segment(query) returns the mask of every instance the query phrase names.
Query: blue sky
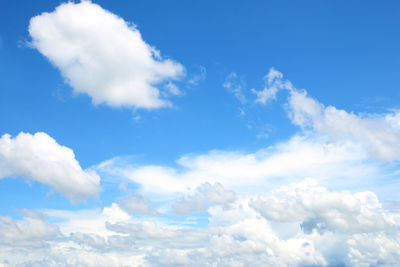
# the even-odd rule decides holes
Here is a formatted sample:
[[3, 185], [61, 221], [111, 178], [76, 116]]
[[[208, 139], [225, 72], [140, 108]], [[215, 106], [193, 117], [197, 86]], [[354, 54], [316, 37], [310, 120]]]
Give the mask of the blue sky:
[[[0, 253], [0, 265], [51, 266], [67, 263], [99, 266], [99, 259], [104, 259], [103, 265], [168, 266], [195, 264], [190, 259], [199, 259], [209, 265], [336, 266], [396, 265], [400, 256], [399, 186], [400, 164], [400, 3], [393, 1], [256, 1], [249, 3], [226, 1], [95, 1], [91, 2], [33, 1], [18, 2], [5, 0], [0, 3], [0, 178], [0, 240], [4, 253]], [[256, 239], [249, 229], [256, 229], [279, 240], [273, 243]], [[85, 251], [80, 254], [59, 250], [67, 244]], [[369, 246], [380, 246], [383, 254], [368, 254]], [[123, 257], [113, 242], [123, 238]], [[337, 252], [329, 249], [342, 242], [347, 243]], [[25, 259], [22, 255], [25, 248], [33, 252]], [[255, 251], [242, 250], [252, 242]], [[190, 248], [184, 232], [194, 240]], [[38, 235], [32, 234], [36, 226], [42, 229]], [[319, 247], [330, 239], [328, 249]], [[227, 246], [232, 254], [220, 249]], [[203, 234], [212, 238], [199, 238]], [[141, 242], [131, 243], [139, 237]]]

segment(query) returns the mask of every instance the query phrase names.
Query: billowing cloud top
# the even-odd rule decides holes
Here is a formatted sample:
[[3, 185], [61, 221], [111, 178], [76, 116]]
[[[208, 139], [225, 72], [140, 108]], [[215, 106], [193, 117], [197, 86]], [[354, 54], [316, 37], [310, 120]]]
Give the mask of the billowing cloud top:
[[100, 178], [94, 171], [86, 170], [82, 170], [71, 149], [60, 145], [52, 138], [45, 133], [40, 132], [33, 135], [26, 133], [21, 133], [13, 139], [9, 134], [3, 135], [0, 139], [0, 178], [15, 176], [22, 176], [49, 185], [72, 201], [79, 201], [84, 199], [89, 196], [95, 196], [100, 190]]
[[134, 25], [130, 25], [121, 18], [88, 1], [84, 1], [77, 4], [71, 2], [59, 5], [54, 12], [41, 14], [31, 19], [29, 27], [29, 32], [32, 38], [32, 46], [45, 56], [60, 70], [62, 74], [77, 93], [84, 93], [90, 96], [95, 104], [104, 103], [114, 107], [155, 108], [170, 105], [168, 101], [160, 98], [160, 91], [156, 85], [179, 77], [185, 73], [182, 65], [169, 59], [162, 59], [159, 51], [145, 42]]

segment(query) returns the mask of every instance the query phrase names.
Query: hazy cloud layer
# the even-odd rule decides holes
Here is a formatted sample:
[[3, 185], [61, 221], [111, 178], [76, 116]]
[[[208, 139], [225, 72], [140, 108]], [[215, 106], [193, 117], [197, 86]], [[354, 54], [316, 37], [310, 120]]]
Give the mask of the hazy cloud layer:
[[29, 32], [32, 38], [31, 45], [52, 62], [60, 71], [75, 92], [87, 94], [91, 97], [94, 104], [104, 103], [113, 107], [156, 108], [171, 105], [168, 101], [162, 98], [160, 90], [165, 88], [164, 94], [178, 94], [179, 90], [171, 85], [164, 87], [159, 85], [173, 79], [178, 79], [185, 73], [182, 65], [172, 60], [162, 58], [159, 51], [145, 42], [137, 28], [116, 15], [89, 1], [83, 1], [79, 3], [68, 2], [60, 5], [52, 13], [44, 13], [30, 19]]

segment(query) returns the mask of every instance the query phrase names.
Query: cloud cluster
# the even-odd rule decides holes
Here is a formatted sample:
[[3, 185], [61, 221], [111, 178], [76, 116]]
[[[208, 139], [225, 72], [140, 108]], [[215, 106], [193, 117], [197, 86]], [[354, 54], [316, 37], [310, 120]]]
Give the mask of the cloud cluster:
[[58, 226], [47, 223], [44, 216], [40, 214], [33, 211], [25, 211], [25, 217], [21, 220], [15, 220], [9, 217], [0, 216], [0, 244], [15, 247], [34, 247], [34, 248], [46, 246], [47, 244], [46, 242], [55, 238], [61, 236]]
[[388, 230], [395, 224], [388, 216], [385, 216], [381, 205], [376, 195], [370, 191], [360, 192], [354, 194], [348, 191], [334, 192], [330, 192], [325, 188], [317, 185], [316, 180], [309, 179], [299, 183], [291, 184], [272, 191], [267, 194], [258, 196], [251, 201], [250, 205], [267, 219], [282, 222], [300, 222], [305, 233], [310, 233], [314, 230], [321, 232], [328, 231], [334, 231], [350, 233], [364, 233]]
[[[212, 206], [207, 210], [210, 215], [208, 227], [175, 226], [155, 219], [139, 219], [119, 215], [118, 208], [113, 204], [84, 223], [81, 217], [85, 215], [80, 212], [70, 212], [60, 230], [55, 226], [46, 232], [48, 246], [35, 247], [30, 243], [22, 243], [23, 246], [35, 252], [23, 258], [18, 256], [23, 252], [5, 241], [1, 243], [0, 257], [7, 259], [10, 264], [26, 266], [41, 263], [43, 267], [58, 264], [78, 264], [80, 260], [87, 266], [129, 265], [134, 266], [171, 266], [182, 265], [205, 266], [257, 266], [261, 265], [276, 266], [367, 266], [375, 265], [386, 266], [398, 265], [400, 257], [400, 213], [385, 211], [376, 196], [371, 192], [358, 192], [330, 191], [311, 180], [305, 180], [299, 183], [290, 184], [264, 193], [257, 196], [240, 196], [228, 206]], [[96, 221], [101, 222], [108, 232], [91, 229], [83, 224], [96, 225]], [[58, 219], [57, 212], [45, 211], [48, 216]], [[0, 231], [1, 237], [7, 239], [6, 231]], [[26, 235], [25, 231], [19, 231], [20, 236]], [[14, 220], [12, 224], [24, 224]]]
[[[265, 79], [267, 85], [264, 91], [257, 94], [259, 103], [266, 103], [275, 98], [279, 90], [288, 90], [289, 96], [286, 106], [291, 122], [300, 128], [299, 133], [288, 140], [251, 153], [232, 151], [213, 151], [200, 155], [189, 154], [178, 159], [176, 167], [149, 165], [145, 166], [129, 165], [117, 158], [101, 163], [97, 170], [133, 181], [141, 193], [148, 196], [167, 198], [173, 196], [181, 196], [170, 202], [170, 211], [184, 215], [199, 211], [207, 211], [208, 224], [191, 228], [181, 221], [174, 224], [169, 220], [163, 222], [162, 218], [172, 218], [168, 212], [152, 220], [126, 220], [122, 222], [106, 223], [106, 229], [122, 236], [118, 248], [137, 252], [148, 266], [200, 265], [243, 266], [370, 266], [374, 265], [391, 266], [399, 264], [400, 216], [397, 209], [385, 210], [373, 191], [354, 192], [354, 188], [362, 184], [367, 188], [372, 188], [383, 180], [396, 175], [392, 168], [386, 169], [380, 164], [397, 160], [399, 121], [398, 113], [358, 115], [331, 107], [326, 107], [308, 95], [305, 90], [298, 90], [277, 71], [272, 69]], [[105, 246], [112, 249], [114, 237]], [[327, 185], [340, 190], [328, 190]], [[303, 180], [306, 176], [316, 178]], [[353, 191], [342, 190], [350, 187]]]
[[22, 133], [13, 138], [8, 134], [3, 135], [0, 139], [0, 178], [20, 176], [40, 182], [51, 186], [58, 192], [72, 201], [80, 201], [90, 196], [96, 196], [100, 189], [100, 178], [95, 171], [89, 170], [82, 170], [71, 149], [58, 144], [55, 140], [45, 133], [39, 132], [34, 134]]
[[[22, 219], [0, 216], [0, 266], [220, 266], [400, 266], [400, 209], [395, 208], [399, 202], [393, 201], [392, 209], [385, 209], [381, 195], [374, 191], [382, 181], [395, 180], [399, 174], [400, 148], [400, 111], [393, 111], [382, 114], [357, 114], [320, 103], [305, 90], [299, 90], [277, 70], [271, 68], [264, 78], [265, 85], [262, 90], [251, 89], [252, 98], [246, 95], [246, 81], [235, 72], [229, 73], [222, 86], [240, 102], [243, 117], [253, 102], [263, 105], [275, 100], [280, 90], [288, 93], [285, 108], [291, 123], [299, 130], [288, 139], [251, 152], [213, 150], [203, 154], [191, 154], [180, 157], [174, 166], [128, 164], [120, 158], [109, 159], [92, 169], [82, 169], [71, 148], [60, 145], [46, 133], [21, 133], [14, 137], [6, 134], [0, 137], [0, 179], [20, 177], [47, 185], [74, 203], [95, 196], [101, 191], [99, 173], [134, 184], [135, 189], [106, 206], [85, 210], [55, 210], [23, 211]], [[146, 42], [137, 27], [91, 1], [83, 0], [78, 3], [71, 1], [61, 4], [53, 12], [46, 12], [31, 18], [28, 29], [32, 40], [29, 44], [53, 64], [76, 94], [86, 94], [96, 106], [102, 104], [115, 107], [152, 109], [171, 106], [170, 97], [184, 94], [176, 84], [185, 74], [185, 68], [180, 63], [161, 55], [160, 51]], [[207, 76], [206, 67], [199, 66], [198, 72], [190, 75], [186, 83], [187, 87], [199, 85]], [[384, 195], [389, 201], [394, 195]], [[108, 196], [101, 200], [110, 201]]]
[[[161, 98], [160, 90], [164, 88], [163, 86], [155, 87], [171, 80], [180, 78], [184, 73], [184, 69], [182, 65], [170, 59], [162, 59], [159, 51], [145, 42], [137, 28], [116, 15], [89, 1], [83, 1], [79, 3], [68, 2], [60, 5], [52, 13], [46, 13], [33, 17], [30, 22], [29, 31], [32, 38], [31, 45], [47, 58], [57, 67], [76, 93], [83, 93], [90, 96], [94, 104], [104, 103], [112, 107], [157, 108], [170, 105], [168, 101]], [[172, 82], [165, 88], [164, 95], [170, 93], [176, 95], [178, 91], [176, 87], [171, 91]]]

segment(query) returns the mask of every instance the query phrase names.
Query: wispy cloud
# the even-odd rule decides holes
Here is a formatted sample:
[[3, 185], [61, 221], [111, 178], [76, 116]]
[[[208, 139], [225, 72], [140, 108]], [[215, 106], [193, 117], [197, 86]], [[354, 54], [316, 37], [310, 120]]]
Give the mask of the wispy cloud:
[[207, 71], [205, 67], [200, 65], [198, 68], [198, 71], [193, 73], [191, 77], [190, 77], [188, 81], [189, 85], [195, 86], [199, 85], [200, 82], [205, 80], [207, 75]]
[[246, 103], [247, 101], [246, 97], [243, 91], [245, 90], [246, 86], [245, 82], [243, 78], [239, 77], [237, 73], [233, 72], [226, 77], [224, 84], [223, 82], [223, 87], [224, 87], [230, 91], [242, 104]]

